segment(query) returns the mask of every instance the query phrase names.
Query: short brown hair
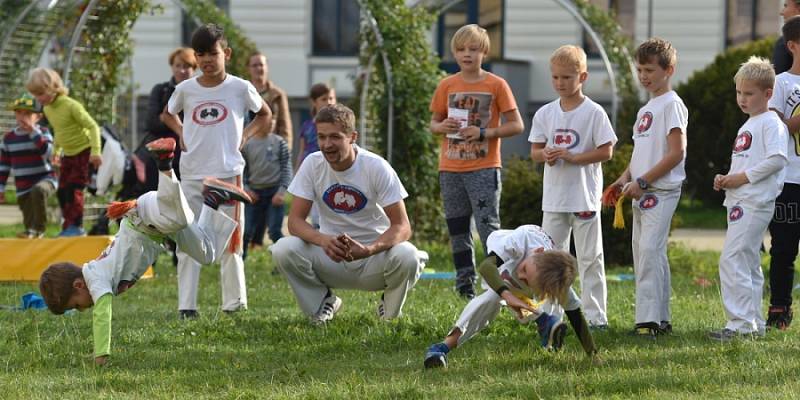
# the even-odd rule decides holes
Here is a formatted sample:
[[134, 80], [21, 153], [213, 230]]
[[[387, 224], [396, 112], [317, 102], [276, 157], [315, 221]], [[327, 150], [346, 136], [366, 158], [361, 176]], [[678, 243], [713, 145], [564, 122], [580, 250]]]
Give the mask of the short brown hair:
[[355, 116], [353, 111], [349, 108], [341, 104], [337, 103], [336, 104], [328, 105], [320, 109], [317, 113], [314, 119], [315, 123], [331, 123], [337, 125], [344, 133], [349, 134], [355, 131]]
[[784, 25], [782, 27], [782, 34], [786, 42], [791, 41], [800, 44], [800, 16], [793, 16], [785, 21]]
[[184, 47], [180, 47], [171, 52], [168, 59], [170, 67], [174, 64], [176, 58], [191, 66], [194, 70], [198, 67], [197, 58], [196, 60], [195, 52], [192, 48]]
[[677, 64], [677, 52], [670, 42], [660, 38], [650, 38], [641, 44], [636, 51], [635, 59], [640, 64], [645, 64], [651, 62], [655, 59], [656, 62], [661, 68], [666, 69]]
[[530, 282], [535, 293], [542, 296], [541, 300], [549, 299], [557, 301], [562, 305], [566, 305], [567, 295], [568, 291], [574, 281], [577, 274], [577, 263], [575, 257], [565, 251], [557, 250], [547, 250], [543, 252], [535, 253], [531, 256], [537, 268], [537, 278], [534, 282]]
[[34, 96], [43, 94], [52, 95], [67, 95], [68, 91], [63, 82], [59, 74], [54, 70], [47, 68], [36, 68], [31, 73], [29, 79], [26, 84], [26, 89], [31, 92]]
[[479, 48], [484, 55], [488, 54], [490, 50], [490, 39], [486, 29], [483, 28], [476, 24], [468, 24], [470, 25], [465, 25], [458, 29], [451, 39], [451, 51], [455, 53], [457, 47], [465, 46], [469, 43], [474, 43], [478, 44]]
[[83, 279], [82, 269], [75, 264], [68, 262], [61, 262], [49, 266], [42, 274], [40, 278], [39, 287], [42, 296], [50, 311], [57, 315], [61, 315], [66, 311], [65, 308], [73, 293], [73, 284], [76, 279]]

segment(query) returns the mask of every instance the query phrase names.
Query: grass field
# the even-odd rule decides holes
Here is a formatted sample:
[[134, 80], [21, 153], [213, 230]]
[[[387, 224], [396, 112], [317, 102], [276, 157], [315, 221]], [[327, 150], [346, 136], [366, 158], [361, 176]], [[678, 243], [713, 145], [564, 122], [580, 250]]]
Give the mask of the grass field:
[[[111, 365], [97, 369], [92, 363], [91, 311], [59, 317], [43, 311], [0, 311], [0, 399], [76, 398], [149, 399], [153, 398], [232, 399], [290, 398], [299, 399], [347, 399], [642, 398], [794, 398], [800, 391], [800, 349], [795, 326], [789, 332], [770, 332], [764, 340], [717, 344], [704, 338], [708, 329], [721, 327], [725, 321], [716, 280], [716, 255], [672, 248], [674, 335], [653, 341], [630, 336], [634, 299], [632, 281], [609, 282], [610, 330], [596, 334], [604, 365], [596, 366], [588, 363], [573, 333], [560, 354], [541, 351], [534, 327], [518, 325], [505, 310], [483, 334], [450, 354], [448, 370], [423, 370], [423, 355], [428, 345], [442, 338], [465, 304], [444, 280], [421, 280], [413, 290], [400, 321], [379, 322], [374, 313], [380, 293], [336, 291], [345, 302], [336, 319], [324, 327], [312, 327], [298, 310], [289, 287], [280, 275], [271, 275], [272, 265], [266, 252], [254, 252], [246, 264], [250, 310], [230, 316], [218, 311], [219, 296], [218, 267], [205, 267], [201, 277], [200, 320], [179, 322], [176, 313], [176, 272], [165, 255], [160, 258], [156, 278], [142, 281], [115, 300]], [[31, 283], [0, 284], [0, 304], [17, 305], [22, 294], [37, 289]], [[448, 270], [446, 250], [440, 245], [430, 247], [433, 268]], [[700, 276], [715, 282], [708, 288], [694, 283]], [[631, 274], [629, 268], [608, 273]], [[5, 235], [14, 227], [0, 229], [0, 236]]]

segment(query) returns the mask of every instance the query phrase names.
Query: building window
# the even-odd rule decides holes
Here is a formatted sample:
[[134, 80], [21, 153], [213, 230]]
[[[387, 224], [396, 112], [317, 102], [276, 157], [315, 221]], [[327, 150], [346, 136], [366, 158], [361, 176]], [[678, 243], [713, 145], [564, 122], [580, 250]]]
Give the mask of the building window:
[[319, 56], [358, 56], [359, 48], [360, 8], [356, 0], [314, 0], [312, 13], [313, 25], [312, 54]]
[[[181, 12], [182, 19], [181, 26], [181, 37], [182, 45], [189, 47], [191, 43], [191, 39], [192, 33], [196, 30], [198, 26], [195, 22], [195, 18], [189, 15], [183, 10]], [[230, 0], [214, 0], [215, 5], [226, 14], [230, 16]]]
[[490, 46], [489, 59], [502, 59], [504, 44], [503, 25], [504, 9], [504, 0], [464, 0], [447, 9], [439, 16], [437, 48], [444, 63], [454, 63], [455, 60], [450, 47], [451, 40], [456, 31], [461, 27], [468, 24], [477, 24], [487, 30], [490, 40]]
[[[593, 4], [598, 7], [606, 10], [613, 14], [624, 34], [633, 40], [636, 20], [635, 21], [636, 0], [588, 0]], [[600, 53], [598, 45], [594, 42], [589, 34], [586, 30], [582, 30], [582, 46], [588, 58], [600, 58]]]
[[777, 30], [776, 27], [780, 22], [779, 14], [781, 5], [779, 2], [760, 0], [727, 0], [726, 9], [726, 16], [725, 41], [726, 47], [735, 46], [745, 42], [762, 38], [766, 36], [775, 34]]

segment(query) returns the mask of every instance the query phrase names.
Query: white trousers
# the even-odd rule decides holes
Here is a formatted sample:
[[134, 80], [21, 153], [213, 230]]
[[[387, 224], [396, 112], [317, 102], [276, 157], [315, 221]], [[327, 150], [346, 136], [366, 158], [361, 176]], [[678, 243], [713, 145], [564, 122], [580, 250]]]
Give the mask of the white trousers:
[[569, 242], [570, 234], [573, 234], [577, 256], [579, 277], [581, 284], [581, 300], [585, 317], [590, 325], [607, 325], [607, 290], [604, 267], [604, 260], [600, 213], [596, 212], [585, 216], [569, 212], [544, 212], [542, 225], [542, 229], [549, 234], [555, 243], [562, 250], [569, 252]]
[[648, 191], [638, 200], [633, 200], [633, 219], [632, 244], [636, 289], [635, 320], [636, 324], [652, 322], [671, 321], [670, 301], [671, 291], [671, 278], [667, 254], [667, 243], [671, 221], [680, 197], [680, 189], [668, 191]]
[[[492, 322], [496, 317], [502, 305], [501, 303], [502, 299], [494, 290], [489, 289], [471, 300], [466, 306], [455, 323], [453, 328], [448, 335], [457, 329], [462, 333], [457, 342], [459, 346], [474, 336]], [[567, 298], [567, 303], [564, 309], [569, 311], [576, 310], [581, 308], [581, 302], [574, 290], [570, 287]], [[551, 305], [546, 302], [544, 307], [534, 312], [534, 321], [543, 312], [554, 313], [550, 310], [556, 309], [560, 312], [561, 307], [554, 304]]]
[[728, 207], [728, 227], [724, 244], [719, 263], [722, 299], [728, 321], [725, 328], [744, 333], [761, 331], [766, 327], [761, 308], [764, 279], [761, 267], [760, 249], [766, 229], [773, 216], [774, 202], [767, 208], [754, 208], [743, 205]]
[[[244, 268], [244, 263], [240, 252], [232, 253], [226, 247], [219, 259], [221, 265], [220, 272], [220, 278], [222, 297], [222, 310], [233, 311], [247, 307], [247, 299]], [[197, 310], [197, 297], [201, 264], [192, 258], [178, 244], [178, 286], [179, 310]], [[203, 187], [202, 180], [189, 180], [185, 179], [180, 182], [192, 211], [197, 214], [203, 206]], [[239, 207], [239, 215], [235, 215], [235, 207], [228, 205], [220, 205], [219, 210], [238, 223], [240, 228], [244, 226], [243, 215], [243, 206]], [[235, 183], [236, 178], [222, 179], [229, 183]], [[241, 228], [238, 235], [242, 234]]]
[[427, 259], [427, 254], [419, 251], [409, 242], [402, 242], [385, 251], [364, 259], [347, 262], [335, 262], [329, 258], [321, 247], [308, 243], [297, 237], [290, 236], [282, 238], [270, 248], [274, 262], [283, 273], [293, 290], [301, 310], [309, 316], [317, 313], [329, 289], [333, 288], [354, 289], [384, 292], [384, 318], [389, 319], [399, 317], [407, 295], [418, 279]]

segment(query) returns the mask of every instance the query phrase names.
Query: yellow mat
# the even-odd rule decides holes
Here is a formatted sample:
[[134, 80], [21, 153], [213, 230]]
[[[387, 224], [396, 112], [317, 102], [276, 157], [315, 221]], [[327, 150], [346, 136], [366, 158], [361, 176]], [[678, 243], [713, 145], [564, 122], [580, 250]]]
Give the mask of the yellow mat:
[[[113, 239], [113, 236], [87, 236], [83, 237], [76, 237], [37, 239], [0, 239], [0, 281], [38, 281], [41, 274], [47, 266], [56, 262], [72, 262], [79, 266], [98, 257]], [[149, 278], [153, 276], [152, 267], [148, 269], [142, 278]]]

